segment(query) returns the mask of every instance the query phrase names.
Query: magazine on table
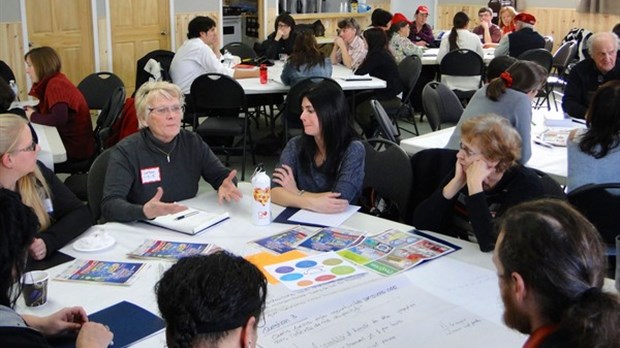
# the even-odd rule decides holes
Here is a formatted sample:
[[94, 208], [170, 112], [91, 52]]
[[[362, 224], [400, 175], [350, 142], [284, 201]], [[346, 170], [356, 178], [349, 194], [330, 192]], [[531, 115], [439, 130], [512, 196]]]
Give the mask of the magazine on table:
[[314, 233], [314, 230], [300, 226], [296, 226], [283, 232], [253, 241], [256, 244], [270, 251], [278, 254], [282, 254], [296, 249], [297, 246], [310, 235]]
[[63, 281], [75, 281], [92, 282], [116, 285], [122, 285], [129, 286], [135, 281], [137, 274], [147, 266], [142, 263], [118, 262], [90, 260], [75, 260], [67, 269], [58, 275], [55, 279]]
[[198, 243], [180, 242], [160, 240], [145, 240], [145, 242], [136, 249], [127, 255], [134, 258], [155, 259], [160, 259], [177, 260], [184, 257], [209, 254], [219, 249], [218, 247], [213, 244]]
[[192, 208], [188, 209], [178, 213], [161, 216], [151, 220], [144, 220], [145, 222], [172, 230], [187, 234], [194, 235], [229, 218], [229, 214], [227, 212], [219, 213], [208, 212]]

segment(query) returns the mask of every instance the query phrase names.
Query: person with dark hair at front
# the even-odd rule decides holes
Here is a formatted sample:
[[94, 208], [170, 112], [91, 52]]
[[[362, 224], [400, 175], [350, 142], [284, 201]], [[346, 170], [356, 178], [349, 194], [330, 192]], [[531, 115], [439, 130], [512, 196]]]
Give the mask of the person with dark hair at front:
[[262, 44], [262, 47], [265, 52], [265, 56], [269, 59], [275, 60], [279, 59], [279, 54], [285, 54], [289, 55], [293, 53], [294, 46], [297, 34], [295, 30], [295, 21], [289, 13], [283, 13], [276, 17], [274, 25], [275, 29]]
[[308, 32], [302, 32], [297, 35], [293, 52], [289, 57], [283, 68], [281, 75], [282, 82], [286, 85], [293, 85], [298, 81], [304, 78], [314, 76], [331, 77], [332, 73], [332, 63], [330, 58], [325, 56], [319, 49], [315, 36]]
[[20, 194], [0, 187], [0, 245], [0, 299], [0, 341], [3, 347], [20, 347], [43, 348], [51, 347], [45, 337], [52, 337], [70, 331], [79, 331], [74, 345], [78, 348], [101, 348], [108, 347], [112, 341], [113, 335], [104, 325], [89, 321], [84, 309], [80, 307], [68, 307], [45, 317], [30, 315], [20, 315], [13, 309], [22, 290], [22, 279], [26, 266], [28, 250], [39, 228], [37, 217], [30, 207], [22, 204]]
[[169, 269], [155, 286], [155, 290], [158, 306], [166, 325], [166, 342], [168, 348], [231, 347], [256, 348], [257, 340], [257, 325], [264, 311], [267, 294], [267, 282], [265, 277], [257, 267], [243, 258], [224, 251], [218, 251], [208, 255], [187, 257], [180, 260]]
[[323, 81], [302, 95], [301, 102], [302, 113], [300, 117], [303, 125], [303, 134], [289, 140], [281, 154], [279, 163], [274, 171], [272, 181], [272, 202], [283, 206], [299, 208], [326, 213], [335, 213], [344, 211], [350, 203], [356, 202], [361, 192], [364, 175], [365, 149], [362, 143], [358, 140], [343, 91], [331, 82]]
[[467, 29], [469, 22], [469, 16], [464, 12], [458, 12], [454, 15], [453, 22], [453, 27], [448, 35], [444, 35], [441, 40], [440, 46], [437, 55], [437, 63], [440, 64], [444, 56], [451, 51], [462, 49], [468, 49], [474, 51], [482, 58], [484, 55], [483, 47], [478, 37]]
[[414, 210], [413, 224], [418, 229], [435, 231], [477, 243], [482, 252], [492, 251], [497, 235], [493, 231], [493, 220], [503, 215], [508, 208], [522, 202], [543, 197], [545, 193], [542, 183], [536, 172], [517, 163], [521, 152], [521, 137], [505, 118], [494, 115], [483, 115], [466, 120], [460, 127], [461, 138], [454, 171], [446, 176], [439, 188]]
[[191, 85], [197, 77], [206, 73], [220, 73], [238, 79], [245, 78], [258, 77], [259, 73], [258, 70], [237, 69], [224, 66], [220, 59], [221, 55], [220, 50], [219, 35], [216, 30], [216, 24], [214, 20], [206, 16], [197, 16], [189, 22], [188, 27], [187, 39], [176, 52], [170, 66], [170, 75], [174, 83], [180, 87], [184, 94], [188, 95], [190, 92]]
[[357, 95], [355, 100], [359, 103], [356, 108], [355, 119], [361, 127], [364, 132], [365, 136], [369, 139], [374, 136], [374, 118], [370, 100], [371, 96], [375, 98], [387, 109], [397, 109], [401, 104], [401, 100], [396, 96], [404, 90], [399, 74], [398, 67], [394, 58], [389, 49], [387, 36], [384, 30], [377, 28], [371, 28], [364, 31], [363, 35], [368, 47], [368, 53], [364, 61], [355, 72], [356, 75], [363, 75], [368, 74], [386, 81], [386, 88], [372, 91], [364, 97]]
[[620, 299], [617, 294], [603, 291], [606, 268], [605, 247], [597, 230], [589, 221], [567, 203], [555, 200], [539, 200], [518, 205], [507, 211], [499, 224], [499, 234], [493, 258], [497, 273], [501, 297], [504, 304], [503, 320], [507, 326], [529, 336], [524, 345], [525, 348], [563, 347], [580, 348], [600, 348], [617, 347], [620, 343]]
[[547, 71], [535, 62], [527, 61], [519, 61], [512, 65], [498, 77], [477, 91], [472, 98], [465, 109], [446, 147], [457, 150], [461, 139], [460, 126], [466, 121], [473, 117], [491, 113], [499, 115], [507, 119], [518, 132], [522, 140], [520, 163], [526, 163], [531, 156], [531, 138], [532, 102], [547, 77]]
[[434, 38], [431, 26], [427, 22], [429, 14], [429, 10], [427, 6], [422, 5], [418, 6], [415, 12], [414, 19], [410, 26], [410, 30], [409, 39], [417, 45], [420, 46], [426, 47], [433, 44]]
[[492, 23], [493, 13], [493, 9], [486, 7], [481, 7], [478, 12], [478, 16], [480, 24], [474, 28], [472, 32], [477, 35], [480, 39], [482, 44], [485, 45], [498, 44], [502, 36], [501, 29], [496, 24]]
[[26, 67], [26, 73], [30, 78], [33, 84], [29, 94], [39, 99], [39, 104], [34, 107], [26, 107], [26, 115], [31, 122], [56, 127], [58, 131], [67, 153], [67, 162], [56, 164], [55, 168], [56, 172], [64, 172], [69, 171], [72, 163], [82, 162], [91, 158], [95, 153], [95, 141], [89, 107], [83, 95], [71, 81], [61, 71], [61, 61], [59, 56], [53, 48], [45, 46], [32, 49], [25, 55]]
[[592, 35], [588, 42], [588, 50], [591, 57], [581, 61], [572, 68], [569, 74], [562, 101], [562, 105], [563, 111], [572, 117], [580, 118], [584, 118], [592, 97], [599, 86], [608, 81], [620, 79], [620, 59], [617, 58], [619, 48], [618, 37], [614, 34], [610, 32], [600, 32]]
[[586, 116], [588, 128], [573, 130], [569, 136], [567, 145], [568, 161], [567, 190], [569, 192], [581, 186], [588, 184], [615, 183], [620, 182], [620, 143], [620, 80], [614, 80], [601, 85], [597, 90], [593, 98]]
[[371, 17], [371, 27], [380, 28], [386, 31], [390, 28], [390, 23], [393, 17], [391, 13], [381, 8], [377, 8], [372, 12]]
[[389, 48], [397, 64], [401, 62], [405, 57], [414, 55], [417, 56], [421, 59], [423, 54], [423, 50], [420, 46], [416, 45], [408, 38], [410, 31], [411, 22], [401, 13], [395, 13], [392, 18], [392, 22], [389, 30], [387, 33], [389, 41]]
[[537, 19], [529, 13], [521, 12], [514, 17], [515, 31], [502, 37], [494, 52], [495, 56], [509, 55], [517, 58], [527, 50], [544, 48], [545, 44], [545, 38], [533, 29]]
[[24, 204], [32, 208], [38, 220], [39, 232], [32, 240], [28, 251], [30, 256], [35, 260], [42, 260], [52, 255], [56, 250], [61, 248], [88, 229], [92, 224], [92, 217], [90, 211], [59, 179], [53, 172], [36, 159], [40, 149], [25, 118], [12, 114], [0, 114], [0, 187], [20, 193]]

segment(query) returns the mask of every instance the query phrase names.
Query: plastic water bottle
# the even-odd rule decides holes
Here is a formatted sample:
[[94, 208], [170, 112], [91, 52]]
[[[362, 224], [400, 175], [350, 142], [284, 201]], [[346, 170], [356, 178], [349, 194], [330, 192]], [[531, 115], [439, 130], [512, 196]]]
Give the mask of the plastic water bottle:
[[10, 80], [9, 83], [10, 87], [14, 94], [14, 101], [19, 101], [19, 91], [17, 86], [15, 80]]
[[269, 176], [265, 172], [263, 164], [259, 164], [256, 169], [251, 179], [252, 187], [252, 219], [254, 224], [259, 225], [268, 225], [271, 221], [271, 203], [270, 180]]

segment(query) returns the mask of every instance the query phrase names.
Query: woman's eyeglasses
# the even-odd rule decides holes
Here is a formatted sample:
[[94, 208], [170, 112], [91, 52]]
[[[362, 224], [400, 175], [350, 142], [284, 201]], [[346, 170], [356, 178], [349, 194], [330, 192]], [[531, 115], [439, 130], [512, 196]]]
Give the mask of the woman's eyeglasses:
[[176, 106], [165, 106], [154, 108], [148, 108], [149, 112], [159, 116], [164, 116], [169, 114], [170, 113], [176, 114], [183, 113], [186, 107], [178, 105], [174, 105]]
[[29, 146], [22, 149], [18, 149], [11, 151], [14, 152], [31, 152], [36, 150], [37, 142], [36, 142], [33, 140], [31, 144]]
[[466, 145], [461, 142], [459, 144], [460, 149], [464, 151], [467, 157], [469, 157], [474, 156], [480, 154], [473, 151]]

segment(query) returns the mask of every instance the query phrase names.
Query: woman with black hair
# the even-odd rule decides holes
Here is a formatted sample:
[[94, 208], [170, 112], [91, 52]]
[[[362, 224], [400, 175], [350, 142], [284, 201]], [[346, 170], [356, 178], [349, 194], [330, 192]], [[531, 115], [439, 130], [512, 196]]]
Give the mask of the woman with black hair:
[[170, 268], [156, 285], [155, 290], [159, 309], [166, 323], [166, 339], [167, 347], [174, 348], [213, 347], [232, 347], [255, 348], [257, 339], [257, 325], [264, 311], [267, 292], [267, 282], [265, 277], [257, 267], [243, 258], [224, 251], [219, 251], [213, 254], [183, 258]]
[[570, 134], [567, 146], [568, 156], [568, 166], [567, 187], [569, 192], [581, 186], [588, 184], [596, 184], [616, 182], [620, 182], [620, 123], [620, 80], [613, 80], [600, 86], [591, 101], [586, 117], [589, 128], [576, 130]]
[[484, 54], [483, 48], [479, 37], [471, 32], [467, 28], [470, 20], [467, 14], [463, 12], [457, 12], [453, 18], [453, 27], [448, 35], [444, 35], [442, 38], [437, 56], [437, 63], [439, 64], [445, 55], [449, 52], [460, 49], [467, 49], [477, 52], [482, 58]]
[[28, 250], [38, 230], [38, 218], [30, 207], [22, 204], [20, 194], [0, 187], [0, 245], [0, 299], [0, 341], [3, 347], [29, 347], [36, 348], [51, 347], [45, 337], [55, 336], [70, 331], [79, 331], [75, 345], [77, 347], [99, 348], [108, 347], [113, 337], [108, 328], [101, 324], [90, 322], [83, 308], [79, 307], [71, 307], [65, 308], [46, 317], [42, 317], [31, 315], [20, 315], [13, 310], [22, 288], [21, 278], [25, 270]]
[[305, 133], [290, 140], [281, 154], [280, 161], [273, 174], [272, 185], [272, 199], [275, 204], [326, 213], [335, 213], [344, 211], [350, 203], [355, 202], [360, 194], [364, 176], [365, 149], [361, 142], [357, 140], [348, 109], [348, 104], [340, 87], [329, 81], [323, 81], [302, 95], [302, 113], [300, 117]]
[[277, 16], [274, 25], [275, 29], [262, 44], [263, 49], [267, 58], [273, 60], [279, 59], [279, 54], [285, 54], [290, 55], [293, 51], [295, 41], [297, 33], [295, 31], [295, 21], [289, 13], [285, 13]]

